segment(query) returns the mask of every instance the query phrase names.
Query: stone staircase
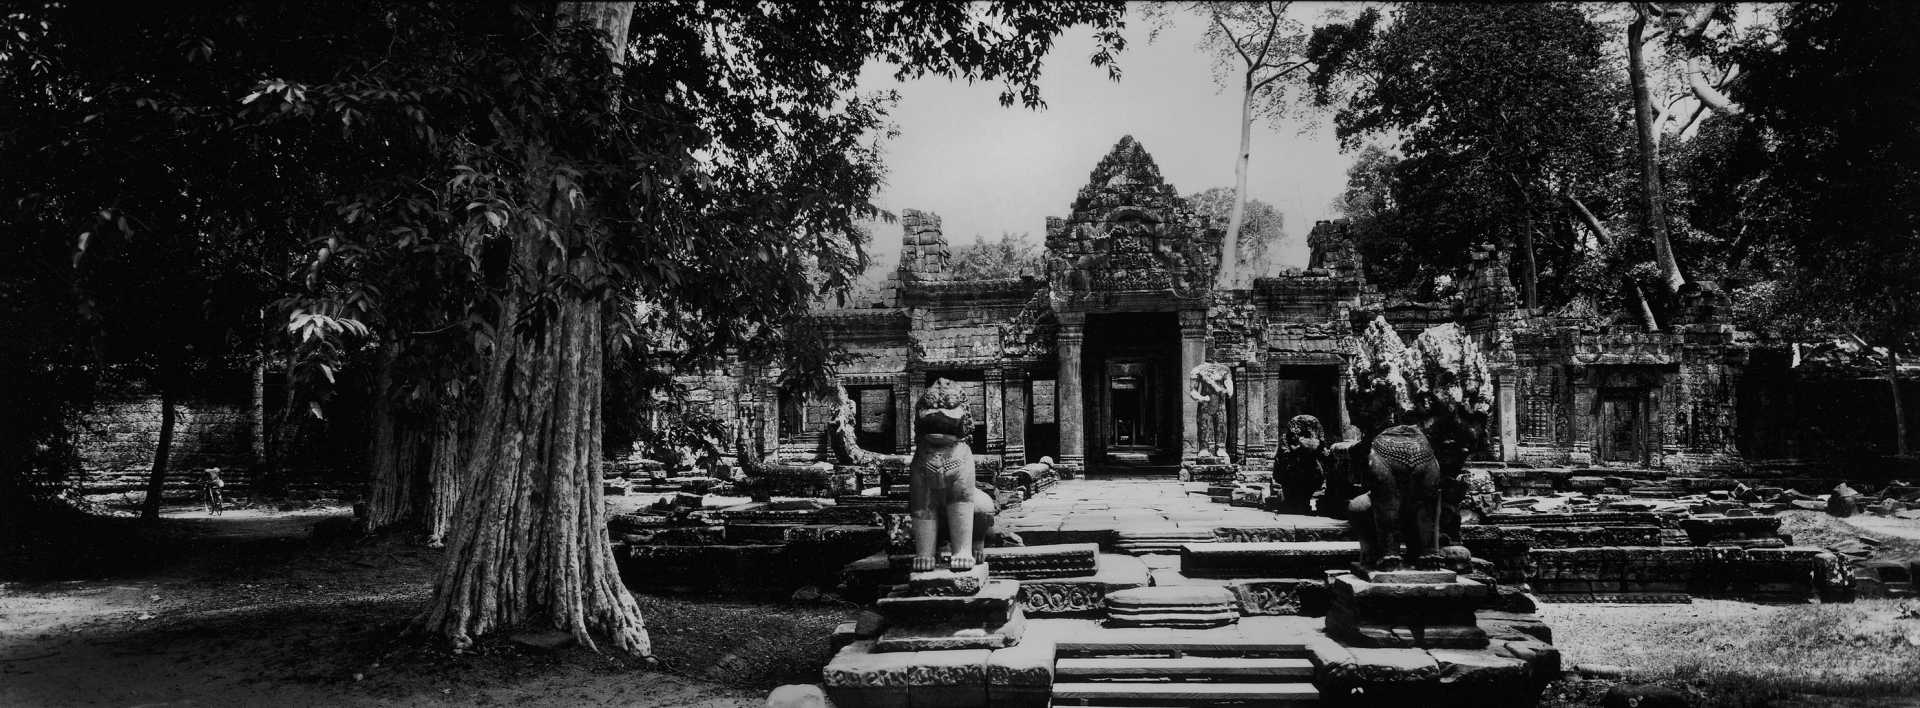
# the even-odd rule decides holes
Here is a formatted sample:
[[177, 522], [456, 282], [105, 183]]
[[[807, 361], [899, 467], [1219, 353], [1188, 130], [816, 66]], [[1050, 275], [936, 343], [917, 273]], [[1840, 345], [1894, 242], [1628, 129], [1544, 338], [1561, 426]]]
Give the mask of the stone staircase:
[[1161, 527], [1140, 529], [1117, 529], [1113, 536], [1113, 545], [1116, 550], [1133, 555], [1159, 554], [1178, 554], [1186, 544], [1211, 542], [1216, 539], [1212, 529], [1200, 528]]
[[1320, 696], [1312, 681], [1316, 668], [1304, 642], [1281, 639], [1250, 640], [1243, 637], [1204, 637], [1187, 633], [1162, 633], [1160, 637], [1106, 632], [1057, 643], [1053, 706], [1301, 706], [1318, 704]]

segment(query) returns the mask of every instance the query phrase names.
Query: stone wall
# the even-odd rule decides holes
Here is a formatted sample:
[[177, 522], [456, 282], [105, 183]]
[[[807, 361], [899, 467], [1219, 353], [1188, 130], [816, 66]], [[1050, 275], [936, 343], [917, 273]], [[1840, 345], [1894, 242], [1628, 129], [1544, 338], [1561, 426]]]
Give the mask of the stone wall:
[[[77, 440], [84, 490], [95, 493], [143, 490], [152, 469], [162, 422], [160, 398], [143, 387], [129, 387], [125, 392], [101, 402], [83, 417]], [[206, 467], [220, 466], [228, 483], [243, 482], [253, 461], [252, 440], [251, 398], [244, 387], [229, 384], [210, 394], [190, 398], [176, 404], [177, 415], [169, 462], [168, 488], [190, 488]]]

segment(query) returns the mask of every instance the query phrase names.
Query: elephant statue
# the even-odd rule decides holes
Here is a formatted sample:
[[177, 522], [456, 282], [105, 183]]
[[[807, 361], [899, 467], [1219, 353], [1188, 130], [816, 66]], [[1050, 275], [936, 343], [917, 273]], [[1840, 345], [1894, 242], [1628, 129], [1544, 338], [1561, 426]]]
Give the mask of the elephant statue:
[[1231, 464], [1226, 447], [1226, 434], [1229, 401], [1235, 393], [1230, 368], [1225, 364], [1209, 362], [1195, 366], [1190, 372], [1189, 396], [1199, 403], [1196, 413], [1195, 429], [1197, 433], [1198, 455], [1214, 457], [1223, 464]]
[[968, 571], [983, 554], [996, 509], [992, 498], [976, 488], [973, 454], [966, 441], [973, 427], [969, 407], [961, 387], [945, 378], [936, 380], [915, 404], [915, 447], [909, 467], [910, 509], [914, 547], [912, 570], [918, 572], [935, 570], [942, 541], [949, 547], [949, 570]]
[[1325, 433], [1320, 421], [1312, 415], [1296, 415], [1287, 422], [1281, 449], [1274, 460], [1275, 480], [1282, 492], [1282, 509], [1288, 513], [1311, 514], [1311, 498], [1328, 479], [1327, 469], [1329, 465]]

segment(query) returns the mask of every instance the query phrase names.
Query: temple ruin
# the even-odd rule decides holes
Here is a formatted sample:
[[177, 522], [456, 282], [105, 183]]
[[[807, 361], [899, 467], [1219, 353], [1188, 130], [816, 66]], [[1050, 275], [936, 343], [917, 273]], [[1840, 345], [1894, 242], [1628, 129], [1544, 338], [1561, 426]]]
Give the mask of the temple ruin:
[[[1352, 424], [1346, 400], [1359, 330], [1381, 315], [1407, 339], [1434, 324], [1456, 322], [1486, 352], [1499, 396], [1478, 459], [1543, 467], [1610, 465], [1690, 475], [1721, 475], [1741, 467], [1736, 397], [1746, 361], [1718, 290], [1694, 289], [1670, 331], [1594, 328], [1521, 309], [1502, 254], [1487, 246], [1454, 303], [1391, 302], [1365, 280], [1357, 251], [1340, 222], [1320, 222], [1311, 230], [1309, 267], [1256, 277], [1248, 289], [1216, 290], [1223, 228], [1198, 215], [1165, 179], [1144, 147], [1129, 135], [1100, 160], [1064, 217], [1046, 220], [1044, 272], [1003, 280], [955, 280], [939, 215], [905, 210], [900, 265], [876, 296], [819, 312], [835, 341], [858, 356], [839, 376], [857, 406], [857, 436], [865, 449], [902, 454], [909, 450], [908, 406], [930, 382], [943, 377], [967, 387], [975, 403], [973, 449], [1012, 468], [1050, 456], [1062, 470], [1171, 475], [1202, 457], [1187, 373], [1205, 362], [1228, 366], [1236, 391], [1226, 410], [1228, 457], [1255, 468], [1270, 464], [1285, 421], [1297, 414], [1315, 415], [1337, 441]], [[777, 371], [734, 369], [736, 376], [683, 376], [680, 380], [717, 415], [732, 420], [763, 450], [803, 458], [834, 411], [832, 402], [779, 397], [773, 383]]]

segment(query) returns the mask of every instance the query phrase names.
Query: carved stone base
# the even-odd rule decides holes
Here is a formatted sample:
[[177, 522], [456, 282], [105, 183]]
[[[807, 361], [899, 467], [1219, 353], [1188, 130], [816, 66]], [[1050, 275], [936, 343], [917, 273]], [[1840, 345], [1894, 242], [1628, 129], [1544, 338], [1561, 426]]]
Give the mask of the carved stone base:
[[1053, 686], [1054, 644], [1042, 640], [1002, 649], [977, 649], [919, 652], [878, 652], [873, 640], [856, 640], [838, 650], [822, 672], [822, 685], [834, 705], [843, 708], [905, 708], [909, 706], [988, 706], [1016, 708], [1045, 708], [1049, 703]]
[[1487, 634], [1479, 628], [1474, 611], [1494, 594], [1492, 587], [1442, 571], [1373, 572], [1376, 583], [1348, 573], [1331, 579], [1332, 603], [1325, 622], [1328, 635], [1352, 647], [1482, 648], [1488, 645]]
[[1026, 618], [1018, 607], [1012, 607], [1004, 620], [996, 623], [945, 622], [928, 625], [890, 627], [875, 640], [874, 652], [921, 652], [972, 649], [1001, 649], [1017, 645], [1026, 630]]
[[1134, 557], [1108, 554], [1101, 557], [1098, 572], [1081, 577], [1029, 579], [1021, 581], [1022, 587], [1020, 603], [1028, 616], [1049, 616], [1094, 615], [1104, 611], [1106, 595], [1112, 592], [1147, 586], [1150, 582], [1150, 572], [1144, 563]]
[[1019, 592], [1019, 582], [1011, 580], [988, 580], [976, 594], [952, 596], [918, 595], [902, 592], [877, 600], [877, 611], [894, 626], [911, 627], [941, 624], [952, 625], [990, 626], [1005, 622], [1015, 607], [1014, 601]]
[[1098, 544], [1050, 544], [987, 549], [985, 554], [993, 566], [992, 577], [1021, 579], [1038, 578], [1069, 577], [1091, 574], [1097, 570]]
[[947, 569], [939, 569], [923, 572], [911, 572], [908, 577], [909, 593], [913, 595], [930, 596], [964, 596], [973, 595], [980, 592], [988, 580], [989, 572], [987, 563], [977, 563], [967, 571], [954, 571]]

